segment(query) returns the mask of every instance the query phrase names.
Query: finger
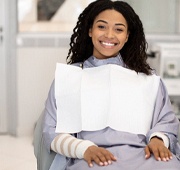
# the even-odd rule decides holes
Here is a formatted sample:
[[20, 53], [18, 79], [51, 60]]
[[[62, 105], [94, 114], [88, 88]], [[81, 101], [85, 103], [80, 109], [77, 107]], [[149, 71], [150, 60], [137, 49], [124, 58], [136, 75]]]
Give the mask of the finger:
[[173, 159], [173, 158], [172, 154], [169, 150], [168, 148], [169, 154], [169, 159]]
[[89, 167], [93, 167], [93, 164], [91, 160], [88, 160], [87, 162], [89, 166]]
[[169, 149], [165, 148], [164, 156], [167, 162], [168, 161], [172, 159], [172, 154]]
[[92, 160], [93, 161], [98, 165], [103, 166], [104, 164], [99, 158], [97, 155], [93, 155]]
[[103, 148], [102, 148], [101, 152], [98, 153], [99, 159], [103, 162], [105, 166], [109, 164], [112, 164], [112, 161], [115, 161], [116, 159], [112, 153], [107, 150]]
[[166, 149], [164, 153], [164, 156], [167, 162], [168, 161], [170, 160], [169, 153], [168, 149]]
[[160, 155], [158, 149], [156, 148], [155, 147], [152, 151], [152, 152], [154, 156], [157, 161], [161, 161]]
[[108, 166], [106, 165], [111, 164], [111, 159], [108, 152], [103, 152], [105, 153], [98, 153], [98, 155], [97, 155], [99, 159], [103, 164], [104, 166]]
[[166, 161], [166, 156], [168, 156], [168, 154], [166, 154], [166, 150], [165, 149], [161, 149], [160, 151], [159, 149], [159, 154], [162, 161], [166, 162], [167, 160]]
[[86, 157], [85, 160], [87, 163], [89, 167], [93, 167], [93, 163], [92, 162], [91, 157]]
[[146, 146], [144, 150], [145, 152], [145, 157], [146, 159], [150, 158], [151, 154], [148, 146]]
[[112, 161], [117, 161], [117, 159], [112, 153], [110, 156]]
[[172, 154], [169, 149], [166, 148], [164, 155], [165, 155], [166, 161], [168, 161], [172, 159]]
[[107, 151], [107, 155], [105, 155], [106, 157], [107, 162], [108, 160], [108, 164], [112, 164], [112, 161], [117, 161], [117, 159], [112, 153], [107, 150], [105, 151]]

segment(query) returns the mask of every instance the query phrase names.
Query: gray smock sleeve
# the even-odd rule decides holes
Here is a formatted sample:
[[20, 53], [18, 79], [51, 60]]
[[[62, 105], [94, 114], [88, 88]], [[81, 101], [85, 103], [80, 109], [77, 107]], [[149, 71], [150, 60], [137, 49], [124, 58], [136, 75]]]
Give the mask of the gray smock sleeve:
[[51, 85], [47, 100], [46, 100], [44, 112], [43, 130], [43, 136], [45, 143], [45, 145], [49, 152], [50, 152], [51, 144], [52, 140], [59, 134], [55, 133], [56, 123], [56, 105], [55, 96], [54, 92], [55, 88], [54, 86], [55, 86], [54, 80], [52, 84], [53, 85]]
[[168, 94], [168, 93], [164, 84], [162, 81], [161, 79], [156, 100], [154, 111], [154, 113], [151, 126], [151, 130], [148, 132], [147, 137], [147, 141], [149, 141], [149, 138], [152, 133], [157, 132], [162, 132], [168, 136], [170, 147], [169, 145], [170, 150], [174, 153], [176, 153], [176, 149], [175, 149], [178, 143], [177, 138], [179, 126], [179, 121], [176, 117], [172, 109], [170, 100]]

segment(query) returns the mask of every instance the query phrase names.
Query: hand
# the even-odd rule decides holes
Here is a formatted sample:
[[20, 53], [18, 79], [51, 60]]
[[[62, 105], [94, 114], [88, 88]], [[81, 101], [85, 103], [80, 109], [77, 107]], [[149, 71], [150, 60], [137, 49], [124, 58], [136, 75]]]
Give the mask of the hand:
[[145, 158], [148, 159], [150, 157], [151, 153], [152, 153], [157, 161], [170, 161], [168, 160], [172, 159], [172, 154], [168, 148], [166, 146], [165, 148], [164, 142], [160, 139], [156, 137], [154, 137], [150, 140], [149, 144], [145, 147]]
[[112, 153], [107, 150], [103, 148], [99, 147], [92, 145], [94, 146], [87, 147], [89, 148], [85, 151], [84, 156], [85, 161], [87, 162], [90, 167], [92, 167], [93, 166], [92, 161], [93, 161], [97, 164], [101, 166], [106, 166], [112, 164], [112, 161], [116, 161], [116, 159]]

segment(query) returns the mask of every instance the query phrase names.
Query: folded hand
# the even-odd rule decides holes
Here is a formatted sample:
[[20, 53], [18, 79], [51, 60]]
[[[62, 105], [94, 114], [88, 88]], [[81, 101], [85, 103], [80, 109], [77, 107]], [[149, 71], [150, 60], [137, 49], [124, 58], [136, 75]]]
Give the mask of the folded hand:
[[145, 148], [145, 158], [147, 159], [151, 156], [151, 152], [152, 153], [157, 161], [168, 161], [172, 159], [172, 154], [169, 149], [165, 146], [163, 141], [160, 139], [156, 137], [153, 137], [150, 141], [148, 145]]
[[97, 164], [101, 166], [106, 166], [112, 164], [112, 161], [116, 161], [116, 159], [113, 154], [104, 148], [96, 146], [92, 146], [88, 147], [89, 148], [85, 151], [84, 156], [85, 161], [86, 161], [91, 168], [93, 165], [92, 161], [93, 163], [93, 161]]

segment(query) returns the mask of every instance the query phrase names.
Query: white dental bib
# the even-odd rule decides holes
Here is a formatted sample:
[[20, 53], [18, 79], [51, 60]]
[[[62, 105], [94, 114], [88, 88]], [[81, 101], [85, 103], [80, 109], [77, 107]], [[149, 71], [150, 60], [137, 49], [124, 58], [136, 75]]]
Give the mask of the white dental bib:
[[109, 127], [116, 130], [145, 135], [150, 128], [154, 107], [155, 102], [159, 85], [160, 78], [155, 75], [148, 76], [142, 73], [137, 74], [136, 72], [113, 64], [90, 68], [82, 68], [75, 66], [57, 63], [55, 75], [55, 94], [57, 109], [57, 120], [56, 133], [76, 133], [82, 131], [94, 131], [103, 129]]

